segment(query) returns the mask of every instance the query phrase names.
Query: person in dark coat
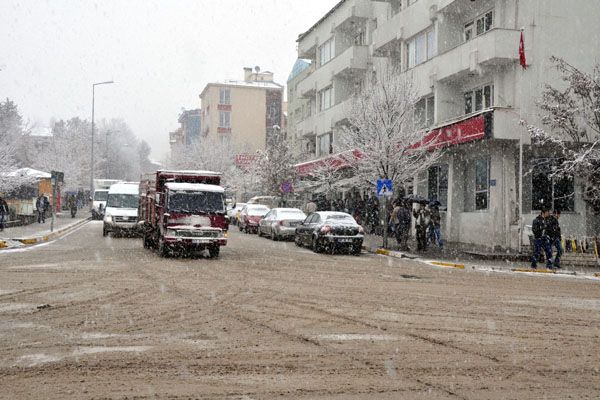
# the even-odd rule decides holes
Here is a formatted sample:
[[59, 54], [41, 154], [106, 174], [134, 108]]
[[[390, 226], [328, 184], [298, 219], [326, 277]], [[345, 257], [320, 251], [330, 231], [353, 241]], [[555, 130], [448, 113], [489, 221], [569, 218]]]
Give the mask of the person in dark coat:
[[443, 241], [441, 231], [441, 216], [438, 203], [433, 202], [430, 206], [430, 210], [431, 220], [429, 227], [430, 237], [430, 241], [433, 245], [434, 242], [439, 248], [443, 248]]
[[40, 194], [36, 200], [35, 206], [37, 211], [38, 217], [37, 219], [38, 223], [45, 223], [45, 218], [46, 200], [42, 193]]
[[562, 211], [558, 210], [554, 210], [553, 214], [548, 216], [547, 221], [547, 232], [550, 242], [550, 246], [551, 252], [553, 247], [556, 247], [556, 253], [554, 257], [553, 264], [554, 268], [561, 268], [560, 264], [560, 260], [563, 253], [561, 227], [560, 229], [559, 219]]
[[531, 260], [531, 268], [536, 269], [542, 250], [544, 251], [546, 259], [546, 265], [550, 270], [552, 267], [552, 252], [550, 239], [548, 235], [548, 221], [549, 211], [546, 209], [542, 209], [539, 215], [534, 220], [532, 226], [532, 231], [534, 238], [534, 248]]
[[9, 214], [9, 210], [7, 202], [1, 197], [0, 198], [0, 231], [4, 231], [5, 219], [8, 214]]
[[417, 244], [417, 251], [427, 251], [427, 228], [430, 222], [430, 214], [428, 209], [427, 211], [425, 204], [419, 204], [417, 209], [413, 210], [413, 216], [415, 219], [416, 236]]
[[395, 230], [396, 239], [400, 250], [409, 251], [411, 250], [408, 246], [408, 239], [412, 221], [411, 214], [406, 204], [402, 201], [398, 201], [396, 207], [393, 212], [393, 216], [395, 220], [396, 225]]

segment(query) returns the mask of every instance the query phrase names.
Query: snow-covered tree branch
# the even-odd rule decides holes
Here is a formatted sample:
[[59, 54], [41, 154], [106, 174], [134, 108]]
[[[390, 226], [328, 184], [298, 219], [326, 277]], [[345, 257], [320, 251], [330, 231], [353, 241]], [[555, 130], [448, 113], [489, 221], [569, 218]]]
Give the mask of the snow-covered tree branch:
[[547, 85], [539, 102], [539, 106], [542, 111], [542, 122], [547, 129], [527, 124], [523, 122], [527, 127], [531, 136], [533, 147], [543, 147], [552, 153], [555, 158], [561, 161], [552, 171], [552, 176], [563, 177], [579, 177], [585, 181], [584, 196], [597, 212], [600, 212], [600, 65], [597, 65], [591, 73], [584, 72], [571, 65], [561, 58], [552, 57], [551, 60], [562, 75], [563, 80], [566, 84], [563, 90]]
[[361, 154], [351, 163], [357, 186], [373, 188], [377, 179], [390, 179], [398, 184], [406, 183], [425, 170], [439, 158], [440, 151], [431, 149], [423, 142], [425, 130], [418, 126], [419, 117], [416, 113], [416, 105], [419, 99], [415, 94], [411, 81], [405, 76], [391, 69], [387, 69], [367, 81], [364, 90], [353, 98], [349, 112], [349, 123], [337, 141], [340, 150], [358, 150]]

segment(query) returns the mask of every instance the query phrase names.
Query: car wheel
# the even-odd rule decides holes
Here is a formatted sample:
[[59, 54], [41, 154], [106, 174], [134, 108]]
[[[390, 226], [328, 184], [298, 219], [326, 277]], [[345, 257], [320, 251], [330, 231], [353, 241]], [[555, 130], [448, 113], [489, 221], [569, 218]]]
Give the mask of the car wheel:
[[320, 253], [322, 249], [320, 244], [319, 243], [318, 237], [314, 237], [312, 241], [312, 250], [316, 253]]
[[299, 236], [295, 234], [294, 241], [296, 245], [296, 246], [301, 247], [302, 247], [302, 242]]
[[218, 246], [212, 246], [207, 250], [209, 250], [209, 254], [210, 258], [215, 258], [219, 257], [220, 251], [220, 247]]

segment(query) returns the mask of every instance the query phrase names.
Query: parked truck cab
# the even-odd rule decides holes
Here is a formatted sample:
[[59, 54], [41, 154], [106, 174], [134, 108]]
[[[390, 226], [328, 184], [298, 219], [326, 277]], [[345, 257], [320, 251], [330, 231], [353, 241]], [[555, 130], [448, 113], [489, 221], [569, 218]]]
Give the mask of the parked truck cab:
[[195, 252], [208, 250], [210, 256], [214, 258], [220, 254], [220, 246], [227, 245], [227, 235], [229, 223], [226, 217], [225, 192], [220, 184], [220, 174], [207, 171], [158, 171], [154, 180], [142, 181], [140, 185], [140, 217], [143, 221], [144, 247], [157, 249], [160, 255], [165, 256], [177, 252]]

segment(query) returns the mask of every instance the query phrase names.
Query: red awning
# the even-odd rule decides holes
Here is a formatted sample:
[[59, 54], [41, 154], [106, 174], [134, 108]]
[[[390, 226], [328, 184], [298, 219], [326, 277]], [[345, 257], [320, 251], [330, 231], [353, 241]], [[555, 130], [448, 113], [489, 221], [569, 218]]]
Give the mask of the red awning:
[[313, 172], [319, 168], [331, 168], [335, 170], [350, 167], [355, 160], [362, 158], [362, 153], [358, 150], [350, 150], [352, 151], [347, 151], [316, 160], [298, 164], [295, 165], [296, 173], [299, 177], [305, 177], [310, 176]]
[[485, 111], [481, 113], [447, 125], [435, 128], [425, 135], [422, 141], [411, 146], [412, 149], [419, 148], [424, 145], [429, 149], [438, 149], [452, 146], [479, 140], [491, 135], [493, 122], [493, 111]]

